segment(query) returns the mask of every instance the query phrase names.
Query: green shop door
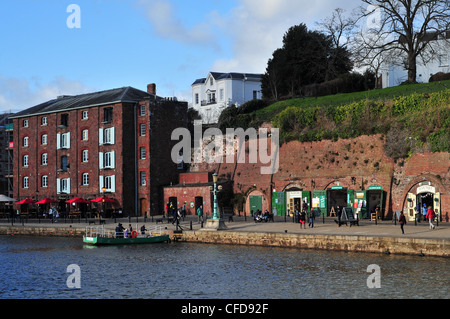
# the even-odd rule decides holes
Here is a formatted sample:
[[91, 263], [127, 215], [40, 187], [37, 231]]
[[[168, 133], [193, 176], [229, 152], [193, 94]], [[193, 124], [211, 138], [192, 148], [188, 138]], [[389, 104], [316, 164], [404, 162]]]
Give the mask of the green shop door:
[[285, 197], [285, 192], [273, 192], [272, 195], [272, 212], [274, 216], [285, 216], [286, 212]]
[[327, 214], [327, 204], [326, 206], [327, 201], [327, 197], [326, 190], [313, 190], [312, 193], [312, 205], [313, 209], [318, 210], [320, 210], [320, 216], [326, 216]]
[[256, 196], [249, 196], [250, 202], [250, 210], [253, 211], [253, 214], [258, 210], [262, 211], [262, 196], [258, 196], [254, 195]]

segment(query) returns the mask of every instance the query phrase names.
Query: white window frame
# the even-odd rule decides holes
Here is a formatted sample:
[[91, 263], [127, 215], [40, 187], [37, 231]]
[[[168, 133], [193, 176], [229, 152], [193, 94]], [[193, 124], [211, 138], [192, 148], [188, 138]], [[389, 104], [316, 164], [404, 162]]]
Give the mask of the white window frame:
[[82, 110], [82, 119], [88, 119], [88, 110], [84, 110], [83, 112]]
[[30, 177], [27, 176], [23, 177], [23, 187], [24, 189], [28, 189], [29, 187], [29, 178]]
[[28, 167], [29, 163], [29, 155], [25, 155], [23, 156], [22, 165], [24, 167]]
[[82, 176], [82, 186], [88, 186], [89, 184], [89, 173], [83, 173]]
[[146, 173], [145, 171], [141, 171], [140, 174], [140, 186], [146, 186]]
[[48, 154], [46, 153], [42, 153], [41, 156], [41, 165], [48, 165]]
[[62, 179], [57, 179], [57, 194], [63, 193], [70, 194], [70, 178], [66, 178]]
[[142, 116], [144, 116], [146, 112], [145, 111], [145, 104], [141, 105], [140, 106], [139, 115]]
[[47, 175], [43, 175], [42, 177], [41, 175], [41, 187], [46, 188], [48, 187], [48, 177]]
[[145, 136], [146, 134], [146, 125], [145, 123], [141, 123], [139, 127], [140, 130], [139, 131], [140, 136]]
[[88, 129], [84, 129], [83, 131], [82, 129], [82, 140], [84, 141], [88, 141], [89, 137], [89, 131]]
[[28, 127], [29, 125], [29, 120], [23, 120], [23, 127]]
[[23, 139], [23, 147], [28, 147], [29, 145], [29, 137], [27, 136], [26, 135]]
[[146, 147], [140, 147], [139, 150], [139, 158], [142, 159], [146, 159]]
[[46, 134], [42, 134], [41, 139], [41, 145], [47, 145], [48, 141], [48, 135]]
[[47, 117], [45, 116], [41, 118], [41, 125], [47, 125]]
[[108, 192], [115, 192], [115, 175], [110, 175], [112, 176], [99, 176], [99, 183], [100, 193], [103, 193], [103, 188], [105, 188], [105, 191]]
[[99, 145], [108, 144], [112, 145], [115, 144], [115, 128], [113, 127], [109, 128], [105, 128], [105, 129], [100, 128], [99, 131]]
[[102, 153], [104, 152], [99, 152], [99, 168], [102, 169], [111, 169], [115, 168], [115, 151], [110, 151], [112, 152], [108, 152]]
[[87, 150], [82, 150], [82, 162], [85, 163], [89, 161], [89, 151]]
[[61, 133], [63, 134], [58, 133], [57, 136], [57, 149], [70, 149], [70, 132], [66, 133]]

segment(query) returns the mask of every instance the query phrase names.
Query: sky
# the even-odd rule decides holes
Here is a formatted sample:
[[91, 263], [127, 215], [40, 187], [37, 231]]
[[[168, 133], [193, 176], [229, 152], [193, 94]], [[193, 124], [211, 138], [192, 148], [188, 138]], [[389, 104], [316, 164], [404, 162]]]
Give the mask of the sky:
[[0, 112], [16, 112], [55, 98], [59, 95], [73, 95], [129, 86], [145, 91], [148, 83], [156, 83], [157, 95], [164, 97], [176, 97], [180, 100], [191, 102], [191, 85], [196, 79], [206, 77], [210, 71], [221, 72], [264, 73], [267, 63], [273, 52], [282, 45], [282, 37], [291, 26], [305, 23], [309, 29], [317, 29], [317, 22], [331, 16], [333, 10], [338, 7], [350, 12], [362, 4], [361, 0], [151, 0], [1, 0], [0, 8]]

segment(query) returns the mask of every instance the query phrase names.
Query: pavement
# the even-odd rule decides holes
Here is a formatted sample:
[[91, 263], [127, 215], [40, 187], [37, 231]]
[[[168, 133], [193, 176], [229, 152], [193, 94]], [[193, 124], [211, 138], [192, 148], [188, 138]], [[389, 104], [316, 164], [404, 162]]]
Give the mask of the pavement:
[[[358, 226], [347, 226], [343, 225], [338, 227], [333, 218], [329, 217], [324, 219], [317, 218], [313, 228], [309, 228], [307, 224], [305, 229], [300, 229], [300, 224], [292, 222], [292, 218], [288, 218], [285, 222], [284, 217], [276, 217], [274, 222], [268, 222], [256, 223], [249, 216], [245, 221], [244, 217], [234, 216], [234, 222], [224, 221], [227, 227], [227, 231], [240, 232], [292, 233], [297, 234], [326, 235], [335, 236], [342, 235], [386, 237], [396, 237], [450, 240], [450, 223], [440, 223], [434, 230], [430, 230], [428, 222], [420, 222], [416, 226], [414, 222], [409, 222], [404, 226], [405, 234], [402, 235], [400, 225], [388, 220], [375, 222], [368, 220], [361, 220]], [[162, 223], [156, 223], [156, 220], [162, 216], [155, 216], [146, 220], [142, 217], [123, 218], [119, 219], [105, 219], [105, 228], [110, 229], [114, 229], [119, 222], [126, 228], [130, 223], [134, 229], [140, 229], [141, 225], [145, 224], [147, 228], [154, 226], [161, 226], [165, 229], [170, 230], [175, 230], [176, 226], [166, 220]], [[68, 220], [60, 219], [57, 223], [53, 223], [49, 220], [35, 220], [31, 219], [22, 221], [16, 220], [13, 226], [31, 227], [61, 227], [84, 228], [87, 226], [92, 226], [83, 219]], [[198, 221], [197, 216], [186, 216], [185, 220], [180, 222], [180, 225], [183, 230], [201, 230], [201, 225]], [[11, 226], [11, 222], [6, 219], [0, 219], [0, 227], [4, 227]]]

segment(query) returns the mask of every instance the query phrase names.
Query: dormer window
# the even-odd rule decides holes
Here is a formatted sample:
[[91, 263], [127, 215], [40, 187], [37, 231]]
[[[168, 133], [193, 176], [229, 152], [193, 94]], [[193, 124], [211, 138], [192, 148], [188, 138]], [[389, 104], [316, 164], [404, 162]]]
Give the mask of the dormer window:
[[210, 85], [212, 86], [214, 84], [213, 81], [213, 77], [211, 77], [210, 80]]

